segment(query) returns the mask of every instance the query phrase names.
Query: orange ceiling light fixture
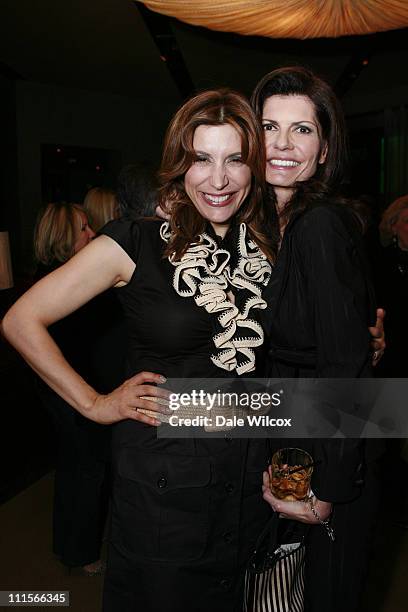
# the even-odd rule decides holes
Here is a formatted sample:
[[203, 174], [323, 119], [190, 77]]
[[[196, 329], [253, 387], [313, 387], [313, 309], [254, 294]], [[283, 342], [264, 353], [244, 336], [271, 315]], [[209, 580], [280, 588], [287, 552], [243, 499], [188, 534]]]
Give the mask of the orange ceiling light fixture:
[[156, 12], [173, 17], [190, 24], [205, 27], [209, 29], [246, 35], [256, 35], [275, 38], [291, 38], [302, 39], [366, 34], [408, 27], [408, 0], [402, 0], [143, 0], [143, 5]]

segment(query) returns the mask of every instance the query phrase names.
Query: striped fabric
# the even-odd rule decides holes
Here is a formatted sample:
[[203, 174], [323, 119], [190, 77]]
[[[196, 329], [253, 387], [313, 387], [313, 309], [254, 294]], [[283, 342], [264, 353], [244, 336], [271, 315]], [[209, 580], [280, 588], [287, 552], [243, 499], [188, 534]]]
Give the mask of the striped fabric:
[[283, 555], [277, 561], [273, 561], [271, 556], [271, 567], [267, 568], [262, 571], [247, 570], [245, 579], [244, 612], [304, 612], [304, 571], [305, 549], [304, 544], [300, 543], [288, 553]]

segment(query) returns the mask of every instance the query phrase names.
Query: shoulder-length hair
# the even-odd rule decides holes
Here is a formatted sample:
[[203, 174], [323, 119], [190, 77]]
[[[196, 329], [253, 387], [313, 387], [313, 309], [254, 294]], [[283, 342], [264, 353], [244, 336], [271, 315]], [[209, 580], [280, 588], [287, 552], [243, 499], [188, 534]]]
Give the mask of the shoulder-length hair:
[[34, 235], [34, 251], [36, 260], [45, 265], [49, 265], [56, 262], [63, 263], [70, 259], [74, 254], [76, 227], [77, 220], [76, 218], [79, 212], [85, 213], [81, 205], [73, 203], [49, 203], [44, 210], [40, 212], [37, 222]]
[[94, 187], [89, 190], [86, 195], [83, 204], [85, 211], [88, 216], [90, 224], [94, 232], [98, 232], [103, 226], [111, 220], [118, 218], [119, 214], [119, 207], [116, 195], [113, 190], [99, 187]]
[[250, 193], [236, 215], [236, 221], [246, 223], [251, 236], [266, 255], [273, 260], [274, 253], [268, 233], [268, 225], [271, 217], [266, 210], [267, 204], [265, 196], [265, 154], [261, 127], [245, 97], [237, 92], [229, 89], [203, 91], [189, 100], [178, 110], [170, 123], [165, 138], [161, 166], [159, 172], [159, 202], [162, 208], [169, 211], [172, 234], [164, 254], [166, 256], [172, 255], [177, 259], [181, 258], [190, 244], [197, 241], [199, 234], [205, 230], [206, 221], [199, 213], [185, 191], [184, 176], [196, 159], [193, 143], [195, 130], [201, 125], [230, 125], [236, 129], [240, 136], [242, 145], [242, 160], [252, 171], [252, 183]]

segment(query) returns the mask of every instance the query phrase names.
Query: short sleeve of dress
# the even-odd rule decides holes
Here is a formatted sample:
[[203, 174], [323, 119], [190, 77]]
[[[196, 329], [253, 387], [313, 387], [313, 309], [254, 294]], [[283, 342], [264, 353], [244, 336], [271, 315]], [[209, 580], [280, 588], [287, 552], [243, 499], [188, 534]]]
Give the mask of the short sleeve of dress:
[[99, 232], [100, 235], [105, 235], [109, 237], [119, 244], [119, 245], [129, 256], [135, 263], [137, 263], [140, 247], [141, 234], [139, 222], [128, 218], [122, 218], [107, 223]]

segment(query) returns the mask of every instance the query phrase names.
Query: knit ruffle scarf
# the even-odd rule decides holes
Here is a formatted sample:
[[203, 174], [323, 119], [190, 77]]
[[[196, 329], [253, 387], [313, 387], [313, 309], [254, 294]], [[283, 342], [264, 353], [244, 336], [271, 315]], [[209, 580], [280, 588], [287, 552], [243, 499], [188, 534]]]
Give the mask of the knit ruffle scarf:
[[[199, 242], [191, 244], [181, 259], [176, 261], [169, 255], [169, 261], [174, 267], [173, 286], [180, 297], [194, 297], [196, 304], [215, 316], [217, 331], [213, 338], [216, 351], [211, 355], [212, 362], [218, 367], [228, 371], [235, 371], [240, 375], [254, 371], [255, 367], [255, 354], [253, 349], [263, 344], [265, 334], [260, 324], [249, 316], [252, 309], [265, 309], [268, 305], [262, 297], [262, 288], [268, 284], [272, 269], [266, 257], [253, 240], [248, 237], [246, 225], [242, 223], [238, 226], [237, 244], [231, 248], [237, 251], [236, 264], [232, 267], [231, 253], [217, 243], [215, 239], [205, 232], [201, 234]], [[246, 293], [241, 310], [227, 298], [227, 292], [232, 286]], [[164, 222], [160, 228], [160, 236], [167, 243], [171, 235], [169, 222]]]

